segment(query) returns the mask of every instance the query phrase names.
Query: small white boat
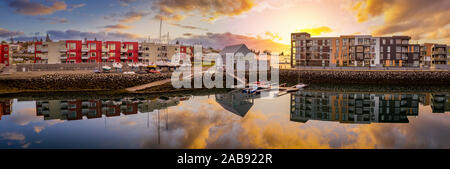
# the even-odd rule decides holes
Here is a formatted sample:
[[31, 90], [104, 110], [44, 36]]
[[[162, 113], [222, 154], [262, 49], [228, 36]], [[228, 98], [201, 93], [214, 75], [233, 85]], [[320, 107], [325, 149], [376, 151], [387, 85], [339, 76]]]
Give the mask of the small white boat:
[[308, 85], [301, 83], [297, 85], [294, 85], [296, 86], [294, 87], [299, 89], [307, 87]]

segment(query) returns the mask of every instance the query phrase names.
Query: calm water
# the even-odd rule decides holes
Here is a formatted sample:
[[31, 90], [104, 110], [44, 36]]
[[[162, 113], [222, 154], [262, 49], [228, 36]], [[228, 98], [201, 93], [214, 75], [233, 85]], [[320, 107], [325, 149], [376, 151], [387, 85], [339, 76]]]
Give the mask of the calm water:
[[156, 98], [134, 97], [123, 97], [100, 99], [83, 98], [67, 96], [63, 99], [34, 99], [26, 98], [2, 99], [0, 103], [0, 148], [450, 148], [450, 93], [431, 93], [415, 92], [401, 93], [379, 92], [361, 92], [313, 91], [305, 90], [271, 99], [263, 98], [250, 98], [238, 92], [234, 92], [196, 96], [160, 97]]

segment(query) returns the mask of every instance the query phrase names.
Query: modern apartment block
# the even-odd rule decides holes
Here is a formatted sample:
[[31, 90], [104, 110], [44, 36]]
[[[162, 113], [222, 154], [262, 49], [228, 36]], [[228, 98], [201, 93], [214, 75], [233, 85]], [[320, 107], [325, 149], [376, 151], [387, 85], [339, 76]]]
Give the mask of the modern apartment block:
[[443, 44], [433, 44], [431, 47], [431, 63], [432, 67], [437, 67], [446, 66], [447, 64], [448, 55], [447, 57], [448, 52], [447, 49], [447, 45]]
[[356, 66], [363, 67], [376, 66], [380, 64], [379, 60], [380, 56], [379, 50], [380, 50], [379, 42], [379, 38], [373, 37], [369, 35], [351, 35], [347, 36], [341, 36], [335, 40], [335, 44], [333, 45], [332, 54], [335, 57], [332, 59], [332, 63], [337, 66]]
[[292, 40], [291, 41], [291, 62], [293, 66], [330, 66], [330, 56], [332, 53], [332, 43], [334, 40], [334, 38], [325, 38], [317, 37], [311, 38], [310, 34], [302, 32], [303, 33], [292, 33], [291, 36]]
[[142, 42], [143, 43], [135, 42], [107, 41], [104, 42], [95, 40], [63, 40], [65, 41], [51, 42], [34, 42], [32, 47], [28, 49], [28, 52], [34, 54], [34, 63], [45, 64], [70, 63], [95, 63], [102, 62], [141, 63], [160, 64], [169, 62], [174, 54], [185, 54], [190, 57], [193, 57], [193, 47], [184, 45], [174, 44], [166, 44]]
[[422, 45], [409, 43], [411, 37], [407, 36], [375, 37], [368, 35], [345, 35], [337, 37], [311, 37], [309, 33], [301, 32], [301, 33], [291, 33], [291, 67], [302, 66], [357, 67], [417, 67], [421, 66], [426, 67], [448, 64], [448, 51], [447, 46], [443, 45], [427, 43]]
[[9, 45], [7, 44], [0, 44], [0, 64], [5, 64], [3, 65], [7, 66], [10, 64], [9, 60], [10, 62], [9, 55]]
[[408, 54], [409, 40], [412, 39], [408, 36], [393, 36], [391, 37], [380, 37], [381, 42], [380, 45], [380, 56], [381, 54], [380, 62], [386, 67], [398, 67], [411, 66], [414, 64], [410, 62], [413, 60], [408, 59]]

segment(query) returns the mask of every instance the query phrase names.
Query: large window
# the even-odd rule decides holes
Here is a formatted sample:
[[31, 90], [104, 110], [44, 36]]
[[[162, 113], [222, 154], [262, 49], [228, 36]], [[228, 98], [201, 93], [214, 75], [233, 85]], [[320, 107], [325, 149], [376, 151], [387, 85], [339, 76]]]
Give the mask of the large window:
[[76, 43], [68, 43], [68, 46], [69, 50], [75, 50], [76, 48]]
[[93, 43], [89, 44], [90, 51], [91, 50], [96, 50], [96, 44], [94, 43]]

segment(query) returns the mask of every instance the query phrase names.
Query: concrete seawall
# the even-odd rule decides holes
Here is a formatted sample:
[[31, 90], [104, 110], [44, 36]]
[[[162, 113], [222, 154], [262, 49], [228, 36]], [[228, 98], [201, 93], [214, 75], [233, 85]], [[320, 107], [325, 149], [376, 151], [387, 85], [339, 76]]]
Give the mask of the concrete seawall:
[[316, 83], [337, 84], [372, 84], [395, 85], [450, 85], [450, 71], [354, 71], [332, 70], [280, 70], [280, 82], [288, 82], [293, 83], [300, 82], [310, 84]]
[[1, 91], [5, 93], [9, 91], [40, 91], [63, 90], [106, 90], [123, 89], [129, 87], [140, 85], [169, 78], [170, 78], [170, 73], [154, 74], [137, 74], [133, 75], [121, 74], [103, 74], [85, 73], [80, 74], [49, 74], [36, 77], [28, 78], [16, 78], [0, 79], [0, 83]]

